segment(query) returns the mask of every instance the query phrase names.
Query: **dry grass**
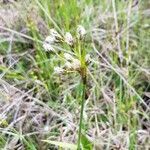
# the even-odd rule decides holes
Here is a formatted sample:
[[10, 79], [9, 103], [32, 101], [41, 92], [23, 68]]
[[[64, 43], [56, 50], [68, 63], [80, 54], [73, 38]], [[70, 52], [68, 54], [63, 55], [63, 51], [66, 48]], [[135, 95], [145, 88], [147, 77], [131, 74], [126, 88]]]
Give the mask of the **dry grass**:
[[[150, 147], [150, 124], [149, 120], [150, 90], [150, 59], [149, 46], [150, 26], [149, 17], [150, 13], [149, 8], [150, 3], [145, 1], [139, 1], [138, 5], [135, 1], [122, 1], [108, 0], [100, 3], [99, 0], [91, 1], [87, 2], [83, 1], [77, 2], [73, 0], [71, 4], [69, 2], [57, 1], [49, 4], [49, 0], [45, 0], [41, 5], [40, 1], [37, 0], [33, 1], [23, 1], [4, 4], [0, 6], [0, 134], [0, 149], [11, 150], [16, 149], [20, 150], [27, 149], [31, 150], [40, 149], [44, 150], [49, 149], [59, 149], [59, 147], [47, 144], [41, 140], [60, 141], [66, 143], [77, 143], [77, 138], [79, 118], [81, 89], [80, 82], [80, 78], [78, 74], [72, 74], [56, 76], [53, 71], [54, 66], [59, 65], [62, 60], [55, 55], [43, 52], [42, 41], [48, 34], [48, 29], [54, 27], [63, 34], [69, 30], [74, 34], [77, 24], [84, 24], [88, 33], [86, 39], [86, 51], [91, 55], [91, 60], [88, 66], [88, 72], [86, 98], [83, 116], [84, 121], [83, 130], [84, 128], [82, 142], [85, 147], [82, 149], [90, 149], [87, 145], [92, 145], [91, 149], [104, 150], [116, 149], [125, 150], [148, 150]], [[55, 48], [59, 50], [58, 54], [64, 51], [73, 52], [66, 46], [57, 44]]]

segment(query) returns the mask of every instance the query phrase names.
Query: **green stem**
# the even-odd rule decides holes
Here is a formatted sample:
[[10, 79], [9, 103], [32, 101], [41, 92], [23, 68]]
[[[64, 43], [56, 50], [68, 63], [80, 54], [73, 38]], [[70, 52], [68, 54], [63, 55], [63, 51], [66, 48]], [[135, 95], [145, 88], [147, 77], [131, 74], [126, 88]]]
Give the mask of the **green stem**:
[[84, 105], [85, 101], [86, 87], [86, 71], [87, 70], [83, 69], [82, 80], [82, 101], [81, 105], [80, 118], [79, 126], [78, 139], [78, 145], [77, 150], [80, 150], [81, 136], [82, 132], [81, 134], [82, 130], [82, 123], [83, 117]]

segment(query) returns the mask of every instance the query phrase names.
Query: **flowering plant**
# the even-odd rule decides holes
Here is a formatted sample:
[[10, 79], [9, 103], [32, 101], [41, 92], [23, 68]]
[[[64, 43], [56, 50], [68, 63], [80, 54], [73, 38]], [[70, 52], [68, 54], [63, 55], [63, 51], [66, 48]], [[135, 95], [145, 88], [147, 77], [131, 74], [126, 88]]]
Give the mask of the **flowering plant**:
[[81, 77], [82, 89], [82, 99], [80, 115], [79, 129], [78, 136], [78, 149], [80, 149], [81, 143], [81, 135], [83, 115], [85, 98], [86, 91], [86, 87], [87, 69], [87, 65], [90, 60], [90, 55], [85, 53], [87, 52], [84, 50], [84, 46], [83, 46], [85, 42], [86, 31], [84, 27], [80, 25], [78, 25], [76, 34], [75, 38], [72, 36], [70, 32], [65, 32], [67, 33], [63, 36], [59, 34], [56, 30], [52, 29], [50, 31], [50, 35], [46, 37], [46, 38], [43, 44], [45, 51], [53, 52], [57, 54], [56, 49], [55, 51], [54, 45], [57, 43], [66, 43], [71, 49], [72, 53], [68, 52], [70, 51], [64, 52], [63, 53], [63, 59], [65, 60], [65, 64], [64, 65], [59, 67], [59, 66], [54, 67], [54, 73], [59, 74], [61, 74], [74, 71], [79, 73]]

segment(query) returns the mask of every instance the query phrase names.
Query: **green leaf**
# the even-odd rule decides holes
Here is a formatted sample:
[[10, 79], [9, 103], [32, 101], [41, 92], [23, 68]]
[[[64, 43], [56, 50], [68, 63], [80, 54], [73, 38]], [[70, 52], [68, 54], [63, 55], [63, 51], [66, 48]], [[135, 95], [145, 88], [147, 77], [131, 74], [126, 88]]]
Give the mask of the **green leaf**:
[[93, 150], [93, 145], [85, 135], [82, 135], [81, 138], [82, 149], [85, 150]]

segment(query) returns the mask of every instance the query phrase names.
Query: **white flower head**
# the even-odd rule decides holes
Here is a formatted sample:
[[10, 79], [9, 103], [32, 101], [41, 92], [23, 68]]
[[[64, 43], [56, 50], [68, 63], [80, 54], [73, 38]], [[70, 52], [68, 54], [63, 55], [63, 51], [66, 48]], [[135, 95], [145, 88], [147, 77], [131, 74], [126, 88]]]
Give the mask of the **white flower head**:
[[50, 29], [50, 35], [54, 38], [56, 39], [54, 40], [60, 40], [62, 38], [60, 34], [54, 29]]
[[86, 62], [90, 62], [91, 59], [90, 54], [87, 54], [85, 57]]
[[79, 60], [75, 58], [71, 55], [68, 53], [64, 53], [64, 57], [67, 61], [66, 60], [65, 66], [67, 69], [76, 70], [80, 68], [80, 61]]
[[66, 69], [72, 70], [76, 70], [80, 68], [80, 61], [78, 59], [74, 59], [72, 62], [67, 61], [65, 64]]
[[47, 36], [45, 40], [45, 42], [50, 44], [54, 44], [56, 39], [54, 38], [56, 37], [51, 36]]
[[72, 46], [74, 44], [74, 40], [70, 32], [66, 32], [65, 37], [65, 41], [68, 45]]
[[74, 59], [72, 63], [72, 68], [75, 70], [79, 69], [81, 65], [80, 66], [80, 61], [78, 59]]
[[72, 69], [73, 68], [72, 63], [71, 64], [68, 60], [65, 64], [65, 67], [68, 69]]
[[77, 36], [79, 39], [83, 39], [84, 38], [86, 34], [86, 30], [85, 29], [82, 25], [78, 25], [77, 30]]
[[54, 69], [54, 73], [58, 74], [62, 74], [64, 71], [64, 69], [60, 67], [55, 67]]
[[73, 56], [72, 56], [68, 53], [64, 53], [64, 58], [69, 61], [72, 61], [74, 59]]
[[45, 50], [46, 51], [54, 51], [54, 49], [51, 45], [51, 44], [44, 42], [43, 47]]

